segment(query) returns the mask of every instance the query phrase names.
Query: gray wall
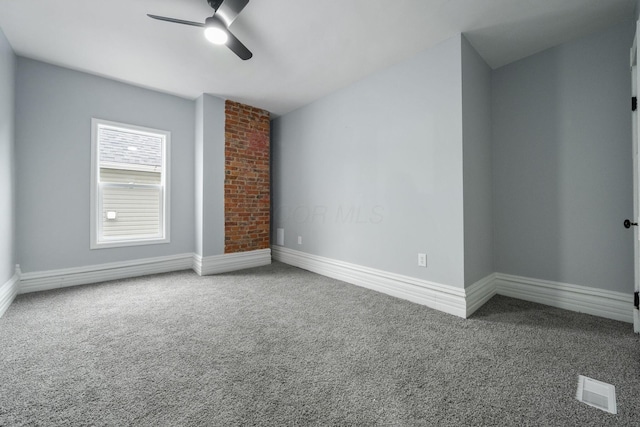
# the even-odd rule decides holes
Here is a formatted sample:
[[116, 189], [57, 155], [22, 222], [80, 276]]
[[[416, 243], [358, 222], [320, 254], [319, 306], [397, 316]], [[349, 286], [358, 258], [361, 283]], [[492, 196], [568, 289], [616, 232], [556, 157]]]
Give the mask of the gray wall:
[[225, 136], [225, 101], [210, 95], [204, 94], [196, 100], [195, 163], [195, 207], [196, 211], [195, 236], [195, 246], [197, 254], [203, 256], [219, 255], [224, 253], [224, 222]]
[[607, 30], [543, 52], [493, 71], [493, 103], [495, 268], [499, 272], [626, 292], [633, 290], [633, 249], [632, 232], [622, 228], [622, 221], [633, 214], [629, 53], [635, 26], [629, 21]]
[[[39, 271], [194, 252], [194, 142], [195, 102], [23, 58], [18, 58], [16, 98], [16, 136], [17, 204], [19, 214], [17, 220], [18, 258], [25, 272]], [[92, 117], [171, 131], [171, 242], [167, 244], [89, 250], [90, 142]]]
[[195, 101], [195, 130], [194, 134], [195, 138], [194, 145], [194, 209], [195, 219], [194, 228], [194, 250], [195, 254], [202, 256], [204, 247], [203, 236], [204, 224], [203, 220], [204, 216], [204, 211], [203, 207], [204, 201], [204, 141], [204, 94]]
[[13, 276], [16, 262], [15, 247], [15, 202], [14, 133], [14, 101], [15, 93], [14, 89], [15, 79], [16, 58], [3, 32], [0, 29], [0, 207], [0, 286]]
[[464, 193], [464, 264], [465, 286], [469, 286], [494, 272], [493, 259], [493, 200], [491, 126], [491, 69], [466, 39], [462, 36], [462, 103], [463, 125], [463, 171]]
[[[335, 259], [459, 287], [464, 287], [463, 228], [462, 116], [461, 37], [457, 36], [397, 65], [376, 73], [321, 100], [274, 120], [272, 126], [273, 228], [285, 228], [285, 247]], [[417, 267], [418, 252], [428, 253], [428, 268]], [[302, 236], [302, 245], [297, 244], [297, 236]]]

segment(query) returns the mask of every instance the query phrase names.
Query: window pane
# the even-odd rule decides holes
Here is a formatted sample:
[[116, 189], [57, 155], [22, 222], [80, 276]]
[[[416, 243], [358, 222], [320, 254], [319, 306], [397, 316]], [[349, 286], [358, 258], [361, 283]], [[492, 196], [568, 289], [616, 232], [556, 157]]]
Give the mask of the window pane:
[[137, 187], [118, 187], [102, 186], [103, 201], [102, 224], [102, 235], [104, 239], [123, 238], [145, 238], [162, 237], [162, 231], [161, 204], [162, 196], [160, 188]]
[[104, 167], [115, 164], [118, 168], [162, 172], [162, 136], [158, 135], [150, 135], [124, 129], [119, 129], [107, 127], [101, 127], [99, 130], [99, 143], [100, 167]]

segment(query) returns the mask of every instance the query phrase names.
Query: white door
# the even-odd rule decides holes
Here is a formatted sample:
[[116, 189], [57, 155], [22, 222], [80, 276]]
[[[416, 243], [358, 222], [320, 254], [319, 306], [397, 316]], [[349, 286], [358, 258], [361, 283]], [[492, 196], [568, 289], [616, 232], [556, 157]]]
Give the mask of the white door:
[[[638, 152], [639, 114], [637, 108], [632, 114], [632, 134], [633, 156], [633, 178], [634, 200], [634, 216], [632, 222], [638, 223], [639, 216], [640, 192], [640, 184], [639, 180], [640, 176], [640, 168]], [[638, 42], [637, 38], [640, 33], [640, 20], [637, 25], [636, 35], [634, 39], [631, 51], [632, 89], [632, 97], [637, 97], [637, 91], [639, 79], [637, 61], [638, 51], [637, 46]], [[635, 292], [640, 291], [640, 235], [638, 225], [633, 227], [634, 237], [634, 254], [635, 276]], [[640, 334], [640, 313], [638, 309], [634, 309], [634, 331]]]

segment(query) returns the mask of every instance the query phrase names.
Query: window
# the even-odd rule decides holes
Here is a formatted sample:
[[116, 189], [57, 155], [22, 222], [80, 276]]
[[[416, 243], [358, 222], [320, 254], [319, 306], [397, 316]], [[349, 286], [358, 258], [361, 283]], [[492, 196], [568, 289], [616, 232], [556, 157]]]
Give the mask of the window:
[[96, 119], [92, 119], [92, 139], [91, 156], [92, 160], [91, 215], [91, 249], [160, 243], [169, 243], [169, 166], [168, 156], [170, 143], [170, 132]]

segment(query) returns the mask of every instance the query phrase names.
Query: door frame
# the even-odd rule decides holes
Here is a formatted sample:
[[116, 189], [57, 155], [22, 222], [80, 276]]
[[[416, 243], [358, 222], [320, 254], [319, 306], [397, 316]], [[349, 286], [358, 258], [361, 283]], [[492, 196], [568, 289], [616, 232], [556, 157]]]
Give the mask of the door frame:
[[[640, 215], [639, 209], [640, 199], [640, 184], [639, 180], [640, 176], [640, 167], [638, 151], [639, 143], [639, 132], [640, 126], [639, 115], [637, 108], [632, 113], [632, 147], [633, 169], [633, 206], [634, 222], [638, 222]], [[636, 32], [630, 54], [631, 75], [632, 85], [632, 97], [638, 97], [638, 85], [640, 78], [638, 64], [638, 37], [640, 34], [640, 20], [636, 24]], [[636, 293], [640, 290], [640, 234], [639, 227], [632, 227], [634, 235], [634, 287]], [[640, 310], [633, 308], [634, 330], [636, 333], [640, 333]]]

